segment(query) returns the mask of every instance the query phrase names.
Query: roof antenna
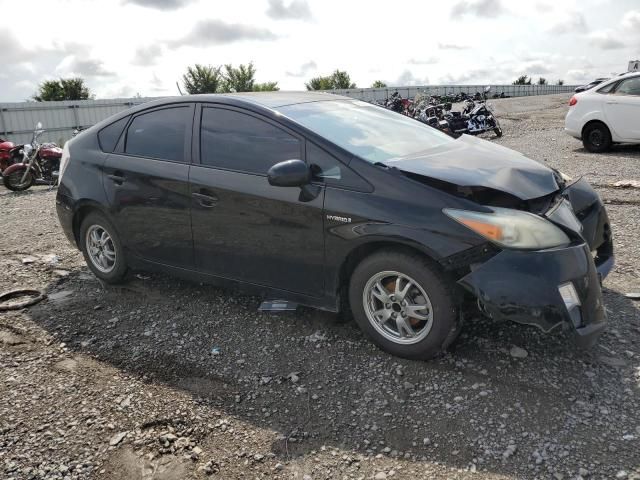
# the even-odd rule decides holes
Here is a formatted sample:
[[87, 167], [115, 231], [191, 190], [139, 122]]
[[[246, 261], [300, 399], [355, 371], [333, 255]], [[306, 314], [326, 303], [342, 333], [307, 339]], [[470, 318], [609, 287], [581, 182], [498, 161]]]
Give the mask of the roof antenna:
[[179, 85], [179, 83], [180, 82], [176, 81], [176, 86], [181, 96], [184, 96], [184, 94], [181, 89]]

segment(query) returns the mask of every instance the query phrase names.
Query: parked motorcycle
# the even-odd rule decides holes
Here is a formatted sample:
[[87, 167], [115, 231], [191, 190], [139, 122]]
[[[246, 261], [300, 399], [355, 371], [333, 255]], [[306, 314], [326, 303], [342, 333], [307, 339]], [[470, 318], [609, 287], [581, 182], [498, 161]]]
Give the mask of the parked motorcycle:
[[9, 166], [13, 163], [13, 151], [15, 148], [15, 144], [7, 140], [0, 138], [0, 174]]
[[446, 124], [441, 124], [451, 135], [456, 136], [463, 134], [477, 135], [489, 131], [493, 131], [499, 138], [503, 133], [498, 120], [493, 114], [491, 106], [486, 103], [486, 97], [492, 87], [487, 86], [484, 90], [481, 100], [477, 102], [470, 99], [466, 100], [464, 109], [461, 114], [456, 115], [453, 112], [445, 116]]
[[17, 151], [22, 157], [21, 161], [7, 167], [3, 172], [3, 182], [6, 188], [15, 191], [23, 191], [35, 184], [48, 185], [57, 185], [61, 155], [63, 150], [54, 143], [47, 143], [39, 144], [38, 139], [44, 132], [39, 121], [33, 133], [32, 139], [30, 144], [20, 145], [14, 147], [14, 151]]

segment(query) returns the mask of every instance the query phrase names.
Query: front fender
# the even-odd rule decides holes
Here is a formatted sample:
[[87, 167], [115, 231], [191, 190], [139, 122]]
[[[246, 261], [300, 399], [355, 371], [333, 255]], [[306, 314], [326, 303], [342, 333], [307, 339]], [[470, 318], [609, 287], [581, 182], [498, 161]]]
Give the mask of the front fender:
[[[28, 165], [23, 163], [17, 163], [19, 164], [14, 164], [6, 168], [3, 172], [3, 176], [7, 176], [15, 172], [22, 171], [26, 170], [28, 167]], [[30, 169], [33, 171], [33, 168]]]

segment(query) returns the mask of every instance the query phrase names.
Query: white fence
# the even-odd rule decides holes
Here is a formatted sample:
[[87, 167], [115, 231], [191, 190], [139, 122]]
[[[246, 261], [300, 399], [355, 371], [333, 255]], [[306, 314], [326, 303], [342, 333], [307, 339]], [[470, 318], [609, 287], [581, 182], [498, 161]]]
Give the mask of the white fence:
[[[47, 102], [0, 103], [0, 137], [18, 143], [30, 142], [33, 129], [37, 122], [41, 122], [46, 131], [41, 141], [50, 141], [62, 144], [71, 137], [75, 128], [86, 128], [120, 111], [156, 98], [129, 98], [125, 99]], [[463, 92], [472, 95], [483, 90], [484, 85], [427, 85], [421, 86], [336, 90], [330, 92], [368, 101], [382, 100], [387, 98], [396, 91], [404, 98], [412, 98], [419, 93], [425, 93], [431, 95], [445, 95]], [[574, 86], [540, 85], [492, 85], [491, 95], [503, 93], [507, 96], [513, 97], [574, 92]]]
[[0, 137], [18, 143], [26, 143], [30, 141], [35, 126], [38, 122], [42, 123], [45, 132], [40, 141], [63, 143], [71, 137], [75, 128], [86, 128], [120, 111], [141, 103], [153, 100], [155, 98], [131, 98], [129, 99], [97, 100], [90, 100], [46, 102], [0, 103]]
[[[464, 93], [473, 95], [477, 92], [482, 93], [486, 85], [425, 85], [423, 86], [414, 86], [356, 89], [350, 89], [332, 90], [332, 93], [345, 95], [367, 101], [383, 100], [387, 98], [396, 91], [404, 98], [414, 98], [417, 94], [422, 93], [430, 95], [454, 95], [460, 93]], [[503, 94], [510, 97], [516, 97], [542, 95], [565, 93], [572, 93], [577, 86], [561, 85], [491, 85], [490, 97], [496, 94]]]

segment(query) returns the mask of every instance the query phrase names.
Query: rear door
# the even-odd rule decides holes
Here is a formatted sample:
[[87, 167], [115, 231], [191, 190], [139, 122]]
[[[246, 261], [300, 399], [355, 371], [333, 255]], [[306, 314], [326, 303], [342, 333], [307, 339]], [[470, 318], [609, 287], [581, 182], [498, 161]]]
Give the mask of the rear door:
[[607, 119], [607, 123], [620, 139], [628, 141], [640, 141], [640, 76], [624, 79], [618, 84], [614, 92], [606, 95], [605, 102], [605, 114]]
[[120, 139], [114, 152], [106, 159], [104, 171], [104, 185], [111, 208], [111, 216], [126, 248], [143, 259], [172, 266], [193, 268], [193, 249], [190, 220], [190, 210], [191, 200], [188, 181], [189, 176], [191, 135], [195, 105], [183, 103], [160, 107], [138, 113], [132, 117]]
[[269, 168], [280, 161], [304, 158], [304, 139], [280, 124], [243, 109], [203, 104], [197, 116], [199, 128], [194, 129], [199, 138], [194, 140], [194, 150], [199, 150], [199, 162], [191, 167], [192, 222], [196, 267], [204, 272], [227, 278], [319, 297], [323, 296], [323, 278], [324, 246], [322, 212], [325, 188], [319, 187], [316, 198], [306, 201], [301, 198], [299, 187], [276, 187], [269, 184], [266, 175]]

